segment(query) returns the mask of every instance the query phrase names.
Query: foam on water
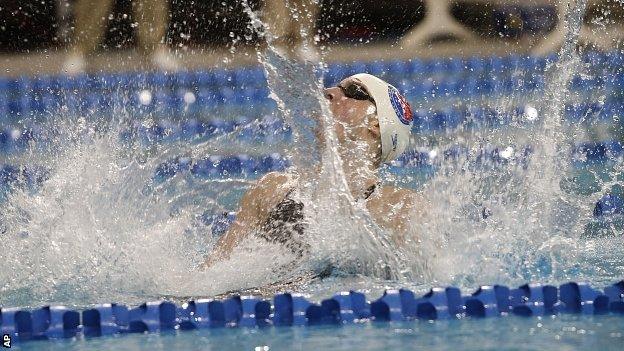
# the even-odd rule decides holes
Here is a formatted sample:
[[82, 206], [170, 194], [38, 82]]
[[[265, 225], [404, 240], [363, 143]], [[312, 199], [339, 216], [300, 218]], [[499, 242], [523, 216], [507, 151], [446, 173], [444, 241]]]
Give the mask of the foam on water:
[[118, 137], [122, 125], [114, 123], [104, 132], [97, 133], [83, 120], [64, 120], [50, 121], [50, 129], [59, 130], [55, 144], [45, 153], [34, 153], [39, 159], [31, 158], [49, 168], [49, 177], [36, 191], [18, 188], [12, 190], [0, 211], [3, 233], [3, 248], [0, 259], [8, 268], [0, 272], [2, 305], [38, 304], [45, 301], [78, 304], [111, 301], [137, 301], [164, 295], [180, 296], [212, 295], [235, 289], [248, 288], [266, 284], [275, 265], [291, 260], [288, 254], [275, 254], [275, 249], [259, 242], [248, 243], [235, 252], [231, 261], [216, 265], [210, 270], [201, 272], [198, 268], [214, 243], [209, 226], [202, 225], [197, 216], [204, 212], [217, 213], [225, 209], [217, 197], [227, 197], [228, 193], [246, 186], [246, 180], [232, 179], [219, 183], [204, 181], [188, 175], [163, 183], [154, 181], [154, 171], [157, 165], [175, 155], [184, 154], [194, 156], [208, 153], [214, 149], [214, 140], [199, 143], [162, 145], [150, 150], [122, 143]]
[[[208, 227], [198, 222], [197, 214], [224, 210], [224, 199], [249, 187], [249, 182], [240, 178], [217, 182], [180, 174], [163, 183], [153, 181], [156, 165], [177, 155], [200, 156], [214, 152], [235, 133], [207, 141], [163, 144], [147, 149], [120, 141], [118, 135], [132, 116], [120, 107], [112, 122], [82, 120], [71, 116], [48, 121], [44, 128], [55, 131], [55, 143], [43, 151], [34, 149], [23, 159], [49, 167], [49, 178], [37, 191], [14, 189], [0, 210], [3, 245], [0, 260], [8, 268], [0, 271], [0, 301], [4, 306], [61, 302], [69, 305], [116, 301], [130, 303], [160, 296], [207, 296], [233, 290], [264, 286], [331, 265], [337, 274], [328, 281], [301, 288], [319, 294], [342, 288], [360, 287], [368, 289], [390, 285], [429, 286], [439, 283], [466, 286], [496, 282], [508, 284], [530, 281], [588, 280], [604, 284], [624, 274], [624, 266], [619, 259], [624, 251], [621, 241], [578, 239], [591, 214], [593, 200], [563, 191], [560, 183], [568, 170], [570, 141], [561, 123], [563, 106], [571, 76], [580, 68], [574, 50], [585, 1], [570, 9], [568, 38], [556, 65], [552, 66], [541, 113], [527, 129], [532, 152], [528, 165], [521, 156], [522, 143], [512, 137], [503, 140], [495, 131], [479, 132], [464, 140], [469, 150], [468, 157], [446, 161], [421, 192], [428, 202], [412, 214], [411, 228], [405, 244], [399, 247], [390, 240], [391, 235], [375, 224], [361, 202], [356, 202], [349, 190], [338, 149], [333, 120], [322, 94], [322, 64], [288, 61], [271, 47], [259, 56], [280, 114], [293, 129], [296, 143], [287, 155], [294, 164], [309, 226], [308, 236], [312, 254], [287, 272], [282, 269], [295, 259], [287, 250], [250, 238], [228, 259], [204, 271], [198, 268], [215, 243]], [[478, 160], [484, 148], [503, 143], [506, 167], [485, 164]], [[261, 31], [261, 21], [249, 10], [255, 30]], [[408, 182], [417, 176], [404, 173], [399, 181]], [[324, 144], [315, 141], [319, 131]]]

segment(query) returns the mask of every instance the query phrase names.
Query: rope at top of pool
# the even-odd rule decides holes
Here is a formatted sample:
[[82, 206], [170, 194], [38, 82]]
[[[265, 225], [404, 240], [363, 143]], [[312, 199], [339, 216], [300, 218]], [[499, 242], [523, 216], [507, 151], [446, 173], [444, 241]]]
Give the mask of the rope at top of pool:
[[80, 337], [94, 337], [117, 334], [139, 333], [226, 327], [245, 327], [249, 328], [283, 326], [338, 325], [371, 322], [398, 322], [423, 320], [500, 317], [509, 315], [530, 316], [541, 316], [567, 313], [588, 315], [609, 314], [624, 314], [624, 279], [600, 291], [585, 283], [570, 282], [558, 286], [534, 284], [526, 284], [516, 288], [499, 285], [480, 286], [473, 294], [463, 295], [457, 287], [434, 288], [419, 298], [408, 289], [386, 290], [380, 298], [369, 302], [364, 294], [356, 291], [341, 292], [319, 303], [313, 303], [300, 294], [288, 293], [277, 294], [270, 300], [252, 296], [234, 296], [224, 299], [202, 299], [188, 302], [180, 306], [168, 301], [148, 302], [132, 308], [117, 304], [103, 304], [79, 311], [60, 306], [47, 306], [35, 309], [5, 308], [0, 309], [0, 330], [4, 336], [3, 341], [47, 340]]

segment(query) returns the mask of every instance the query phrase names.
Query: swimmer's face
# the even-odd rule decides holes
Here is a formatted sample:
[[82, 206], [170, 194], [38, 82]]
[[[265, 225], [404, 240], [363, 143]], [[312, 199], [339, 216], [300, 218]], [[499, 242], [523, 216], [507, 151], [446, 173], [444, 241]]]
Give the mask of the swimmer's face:
[[344, 142], [345, 140], [379, 142], [380, 138], [379, 124], [376, 113], [376, 107], [374, 101], [362, 83], [355, 78], [349, 77], [340, 82], [338, 86], [325, 89], [324, 95], [329, 102], [330, 108], [336, 122], [336, 130], [339, 141]]

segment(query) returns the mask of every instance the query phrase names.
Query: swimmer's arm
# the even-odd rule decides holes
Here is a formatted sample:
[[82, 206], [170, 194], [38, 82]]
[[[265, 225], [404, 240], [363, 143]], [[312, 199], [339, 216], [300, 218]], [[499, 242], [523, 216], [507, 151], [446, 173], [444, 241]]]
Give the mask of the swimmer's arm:
[[249, 192], [247, 192], [241, 201], [241, 207], [237, 214], [235, 221], [231, 224], [226, 232], [219, 239], [214, 247], [214, 248], [202, 266], [202, 268], [208, 268], [216, 262], [228, 258], [233, 250], [248, 234], [252, 229], [257, 226], [255, 212], [253, 205], [250, 201], [252, 191]]
[[240, 207], [235, 220], [230, 226], [226, 232], [218, 241], [215, 246], [213, 251], [201, 267], [204, 268], [210, 267], [214, 262], [229, 258], [230, 255], [236, 246], [254, 230], [258, 230], [261, 224], [262, 220], [268, 216], [268, 211], [272, 207], [274, 200], [281, 192], [280, 185], [286, 182], [287, 176], [277, 173], [269, 173], [259, 180], [258, 183], [244, 194], [240, 202]]
[[[322, 158], [323, 154], [324, 154], [327, 147], [326, 136], [326, 129], [324, 128], [324, 124], [323, 117], [315, 113], [313, 115], [317, 122], [314, 128], [314, 134], [317, 145], [317, 149], [319, 154], [318, 156]], [[319, 163], [311, 167], [313, 168], [308, 170], [313, 173], [317, 173], [317, 174], [321, 172], [321, 164]]]

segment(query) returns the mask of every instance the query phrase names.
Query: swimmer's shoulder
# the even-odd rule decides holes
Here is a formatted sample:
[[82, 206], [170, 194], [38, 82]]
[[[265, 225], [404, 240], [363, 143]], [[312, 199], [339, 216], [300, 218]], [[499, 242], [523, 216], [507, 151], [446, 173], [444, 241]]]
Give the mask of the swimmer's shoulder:
[[405, 227], [413, 216], [420, 217], [425, 213], [430, 206], [428, 200], [422, 193], [422, 192], [410, 189], [391, 186], [382, 186], [380, 189], [379, 201], [386, 207], [384, 212], [385, 212], [387, 220], [393, 222], [401, 227]]
[[396, 206], [400, 206], [406, 208], [411, 208], [424, 200], [421, 193], [412, 189], [389, 186], [384, 185], [380, 187], [380, 197], [387, 203]]
[[262, 216], [284, 199], [293, 186], [293, 176], [287, 173], [271, 172], [263, 176], [244, 196], [242, 200], [243, 205], [248, 204], [255, 209], [258, 215]]

